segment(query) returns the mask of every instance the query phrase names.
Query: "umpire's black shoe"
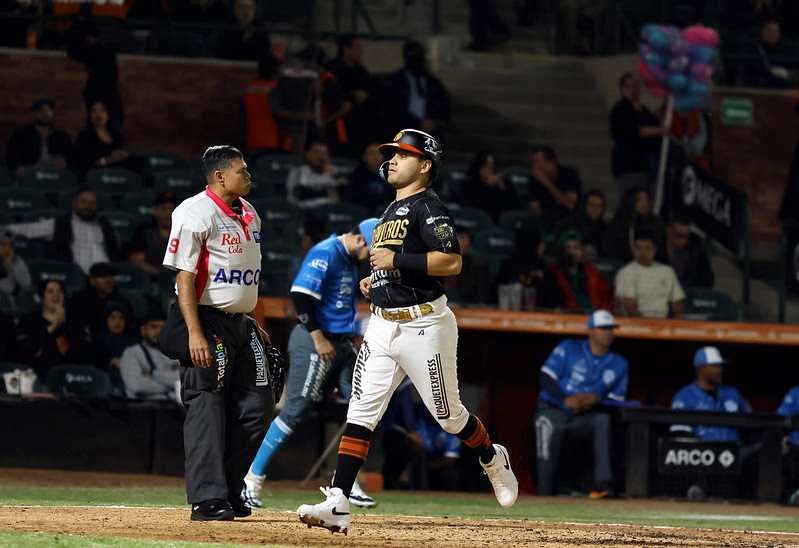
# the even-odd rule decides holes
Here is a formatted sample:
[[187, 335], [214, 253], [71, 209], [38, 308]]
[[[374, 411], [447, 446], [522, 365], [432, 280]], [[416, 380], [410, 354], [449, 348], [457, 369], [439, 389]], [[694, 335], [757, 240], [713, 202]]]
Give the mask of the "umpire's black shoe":
[[232, 507], [234, 514], [236, 518], [242, 518], [250, 516], [252, 512], [251, 508], [247, 506], [241, 499], [235, 500], [235, 499], [229, 501], [231, 507]]
[[222, 499], [210, 499], [197, 504], [192, 505], [191, 521], [228, 521], [234, 519], [234, 511], [229, 502]]

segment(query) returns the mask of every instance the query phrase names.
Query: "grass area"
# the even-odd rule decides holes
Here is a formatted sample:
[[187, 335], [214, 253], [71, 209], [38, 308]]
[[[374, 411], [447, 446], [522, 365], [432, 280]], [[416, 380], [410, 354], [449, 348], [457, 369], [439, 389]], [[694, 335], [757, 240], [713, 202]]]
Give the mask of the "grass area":
[[[37, 533], [21, 533], [0, 531], [0, 545], [17, 548], [34, 548], [38, 547], [75, 548], [99, 547], [120, 548], [148, 547], [169, 548], [208, 548], [219, 544], [169, 541], [149, 541], [141, 539], [108, 538], [90, 537], [80, 535]], [[225, 544], [226, 548], [243, 548], [251, 545], [231, 544]]]
[[[350, 509], [353, 513], [428, 516], [445, 516], [453, 518], [506, 519], [522, 519], [534, 521], [622, 523], [626, 524], [752, 530], [762, 530], [799, 533], [799, 521], [761, 511], [765, 515], [747, 516], [752, 507], [746, 506], [737, 511], [735, 505], [720, 506], [709, 504], [702, 514], [689, 514], [676, 505], [669, 511], [656, 511], [645, 503], [635, 507], [602, 502], [592, 502], [585, 499], [564, 499], [556, 502], [525, 496], [512, 508], [507, 510], [498, 506], [492, 496], [481, 497], [384, 492], [378, 494], [378, 508], [371, 510]], [[0, 505], [116, 505], [168, 507], [185, 507], [188, 514], [183, 488], [122, 487], [106, 488], [11, 486], [0, 486]], [[315, 490], [281, 490], [268, 493], [263, 499], [267, 510], [294, 511], [299, 504], [321, 501], [323, 496]], [[0, 537], [0, 546], [5, 544]]]

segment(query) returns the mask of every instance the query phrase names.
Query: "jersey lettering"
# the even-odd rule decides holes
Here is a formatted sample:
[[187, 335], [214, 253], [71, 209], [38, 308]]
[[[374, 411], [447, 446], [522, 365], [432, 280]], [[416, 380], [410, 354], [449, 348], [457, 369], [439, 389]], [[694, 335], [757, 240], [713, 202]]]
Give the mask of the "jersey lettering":
[[386, 222], [376, 227], [373, 236], [373, 249], [387, 245], [402, 245], [407, 235], [407, 228], [410, 221], [407, 219], [398, 219]]
[[247, 269], [243, 271], [238, 269], [232, 269], [228, 273], [224, 268], [220, 268], [215, 275], [213, 281], [215, 283], [226, 283], [232, 285], [246, 285], [244, 286], [258, 285], [260, 273], [260, 269], [253, 270]]
[[179, 244], [179, 240], [178, 238], [174, 238], [170, 240], [168, 248], [168, 252], [173, 254], [177, 252]]

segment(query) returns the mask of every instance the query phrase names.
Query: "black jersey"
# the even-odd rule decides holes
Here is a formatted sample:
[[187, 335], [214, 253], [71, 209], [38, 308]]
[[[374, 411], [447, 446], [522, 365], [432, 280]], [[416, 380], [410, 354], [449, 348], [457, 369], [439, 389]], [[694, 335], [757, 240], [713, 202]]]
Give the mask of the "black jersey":
[[[459, 243], [455, 235], [454, 222], [448, 210], [433, 190], [426, 190], [390, 204], [381, 217], [373, 233], [372, 248], [384, 247], [397, 253], [414, 254], [424, 254], [431, 251], [438, 251], [446, 253], [460, 253]], [[394, 269], [390, 270], [373, 271], [370, 278], [371, 282], [370, 299], [377, 306], [384, 308], [406, 307], [432, 301], [444, 294], [443, 278], [412, 271]]]

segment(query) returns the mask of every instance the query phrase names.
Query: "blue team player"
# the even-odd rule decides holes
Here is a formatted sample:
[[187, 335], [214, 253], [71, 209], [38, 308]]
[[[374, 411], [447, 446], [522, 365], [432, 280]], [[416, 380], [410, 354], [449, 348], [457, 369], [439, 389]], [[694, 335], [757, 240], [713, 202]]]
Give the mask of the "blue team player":
[[[261, 507], [261, 494], [269, 461], [280, 446], [285, 442], [313, 405], [321, 399], [325, 385], [337, 374], [340, 393], [347, 399], [351, 394], [352, 372], [357, 353], [351, 340], [359, 333], [356, 321], [356, 297], [358, 290], [357, 262], [365, 260], [368, 256], [377, 219], [371, 218], [363, 221], [348, 234], [332, 235], [311, 248], [304, 259], [301, 269], [293, 281], [290, 293], [299, 321], [290, 334], [288, 345], [289, 367], [285, 403], [282, 412], [272, 422], [246, 477], [241, 497], [248, 506]], [[376, 502], [355, 484], [349, 499], [352, 504], [363, 507], [374, 507]]]
[[544, 364], [539, 374], [540, 392], [535, 421], [537, 445], [537, 488], [540, 495], [556, 495], [556, 479], [559, 467], [561, 443], [565, 434], [591, 436], [593, 441], [594, 485], [590, 495], [592, 499], [604, 498], [612, 491], [612, 471], [610, 449], [610, 416], [596, 407], [600, 405], [618, 405], [625, 401], [628, 378], [628, 361], [610, 349], [615, 336], [614, 330], [617, 326], [611, 312], [599, 309], [588, 317], [588, 338], [584, 340], [568, 339], [558, 344]]
[[[777, 410], [777, 414], [787, 417], [799, 415], [799, 386], [795, 386], [787, 392], [781, 404]], [[799, 454], [799, 430], [792, 430], [787, 438], [787, 442], [789, 451], [789, 456]], [[799, 487], [795, 484], [797, 475], [795, 471], [791, 476], [792, 485], [791, 489], [795, 489], [788, 499], [789, 504], [796, 506], [799, 505]], [[796, 462], [796, 457], [792, 457], [794, 458], [788, 462]], [[788, 469], [795, 469], [795, 464]]]
[[[723, 367], [727, 362], [716, 347], [708, 346], [700, 348], [695, 354], [693, 360], [696, 376], [696, 380], [679, 390], [674, 397], [671, 408], [701, 411], [710, 411], [734, 413], [750, 413], [752, 408], [736, 388], [722, 384]], [[739, 436], [736, 429], [728, 427], [709, 426], [697, 425], [693, 426], [681, 425], [674, 425], [670, 428], [672, 433], [682, 433], [706, 441], [730, 441], [739, 442]]]

